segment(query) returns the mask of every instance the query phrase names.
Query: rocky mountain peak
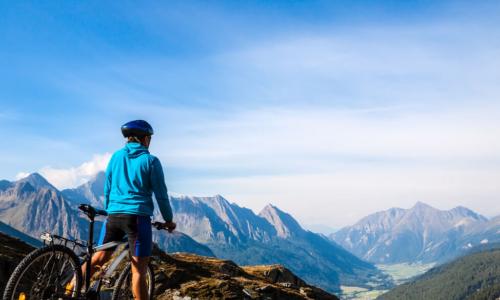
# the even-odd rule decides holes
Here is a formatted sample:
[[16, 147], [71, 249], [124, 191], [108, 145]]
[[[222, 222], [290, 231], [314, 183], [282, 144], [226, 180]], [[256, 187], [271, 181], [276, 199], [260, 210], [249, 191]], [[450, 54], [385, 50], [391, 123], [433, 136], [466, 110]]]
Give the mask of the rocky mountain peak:
[[183, 219], [185, 224], [190, 226], [179, 225], [180, 228], [194, 237], [197, 241], [205, 241], [216, 240], [220, 242], [232, 244], [250, 240], [259, 241], [269, 240], [276, 235], [276, 231], [272, 225], [263, 218], [254, 214], [250, 209], [242, 207], [230, 202], [220, 195], [216, 195], [211, 197], [175, 196], [170, 197], [171, 204], [176, 213], [178, 220]]
[[458, 206], [450, 210], [451, 213], [464, 217], [468, 217], [472, 218], [476, 220], [487, 221], [487, 218], [463, 206]]
[[417, 261], [429, 262], [444, 261], [458, 252], [456, 245], [458, 240], [475, 228], [483, 226], [487, 222], [486, 218], [465, 207], [459, 207], [449, 210], [443, 210], [437, 209], [423, 202], [417, 202], [414, 206], [408, 209], [392, 209], [372, 214], [362, 219], [354, 225], [346, 227], [331, 235], [333, 239], [347, 249], [368, 261], [382, 263], [416, 262]]
[[15, 190], [16, 195], [20, 196], [24, 194], [28, 194], [36, 191], [36, 190], [33, 186], [33, 185], [26, 181], [22, 182], [18, 182], [15, 186], [16, 187]]
[[223, 211], [231, 208], [231, 205], [227, 199], [226, 199], [222, 196], [218, 194], [217, 195], [210, 197], [201, 197], [201, 200], [206, 203], [211, 205], [215, 209]]
[[86, 183], [82, 185], [87, 187], [92, 190], [93, 194], [99, 194], [99, 195], [103, 194], [104, 187], [105, 181], [105, 173], [104, 171], [100, 171], [90, 180]]
[[29, 174], [28, 176], [17, 181], [16, 180], [16, 184], [20, 185], [21, 184], [28, 183], [33, 187], [37, 189], [39, 189], [43, 188], [56, 190], [56, 188], [46, 180], [43, 176], [36, 172]]
[[220, 195], [216, 195], [212, 197], [203, 197], [199, 198], [202, 202], [206, 204], [214, 210], [219, 217], [227, 223], [231, 225], [235, 225], [238, 221], [238, 217], [234, 209], [233, 205], [226, 199]]
[[419, 201], [415, 203], [415, 205], [409, 210], [418, 211], [437, 211], [437, 209], [423, 202]]
[[74, 206], [75, 206], [81, 203], [89, 203], [96, 207], [102, 207], [104, 202], [104, 192], [105, 176], [105, 172], [100, 171], [92, 178], [87, 182], [75, 188], [62, 190], [62, 193], [69, 202]]
[[288, 238], [294, 235], [299, 235], [305, 232], [304, 231], [297, 221], [290, 215], [282, 211], [276, 207], [269, 203], [258, 215], [266, 220], [275, 227], [278, 236], [282, 238]]
[[105, 171], [99, 171], [94, 177], [93, 179], [89, 180], [89, 182], [95, 183], [97, 182], [101, 182], [99, 183], [103, 184], [105, 177], [105, 173], [106, 175]]

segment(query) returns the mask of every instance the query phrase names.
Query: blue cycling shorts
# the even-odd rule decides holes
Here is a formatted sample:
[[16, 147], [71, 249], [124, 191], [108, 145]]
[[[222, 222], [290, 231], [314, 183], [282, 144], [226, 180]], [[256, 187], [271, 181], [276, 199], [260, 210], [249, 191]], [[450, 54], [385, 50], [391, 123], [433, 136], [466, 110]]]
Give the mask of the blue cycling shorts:
[[147, 257], [151, 255], [152, 247], [152, 235], [151, 220], [149, 216], [145, 216], [128, 214], [110, 214], [108, 217], [102, 227], [98, 244], [101, 245], [113, 241], [122, 241], [127, 235], [129, 244], [129, 251], [132, 256]]

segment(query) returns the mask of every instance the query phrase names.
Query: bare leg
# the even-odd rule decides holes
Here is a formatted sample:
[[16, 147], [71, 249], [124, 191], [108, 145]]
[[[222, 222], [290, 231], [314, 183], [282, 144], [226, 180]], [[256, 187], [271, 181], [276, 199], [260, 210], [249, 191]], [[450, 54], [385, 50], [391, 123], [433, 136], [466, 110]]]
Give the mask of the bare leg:
[[132, 288], [133, 294], [135, 299], [142, 300], [148, 300], [148, 291], [146, 279], [147, 269], [149, 261], [149, 257], [142, 257], [132, 256], [131, 264], [132, 278]]
[[[96, 269], [96, 266], [100, 267], [101, 266], [108, 261], [111, 256], [113, 252], [114, 251], [100, 251], [93, 254], [91, 262], [91, 276], [95, 273]], [[65, 290], [66, 288], [65, 294], [69, 295], [72, 293], [75, 286], [76, 281], [76, 277], [72, 277], [74, 278], [66, 285]], [[86, 263], [84, 263], [81, 268], [82, 272], [83, 278], [85, 278], [86, 268]]]
[[[99, 251], [95, 253], [94, 253], [92, 257], [91, 264], [91, 278], [94, 273], [95, 273], [96, 269], [96, 267], [100, 267], [107, 262], [110, 258], [113, 252], [114, 251]], [[82, 277], [85, 278], [86, 270], [86, 263], [84, 263], [81, 268], [82, 270]]]
[[[96, 267], [100, 267], [106, 263], [111, 257], [111, 254], [113, 254], [113, 251], [99, 251], [93, 254], [92, 256], [92, 260], [90, 264], [90, 277], [95, 274], [96, 268]], [[82, 277], [85, 278], [85, 274], [87, 270], [86, 268], [88, 263], [84, 263], [82, 266]]]

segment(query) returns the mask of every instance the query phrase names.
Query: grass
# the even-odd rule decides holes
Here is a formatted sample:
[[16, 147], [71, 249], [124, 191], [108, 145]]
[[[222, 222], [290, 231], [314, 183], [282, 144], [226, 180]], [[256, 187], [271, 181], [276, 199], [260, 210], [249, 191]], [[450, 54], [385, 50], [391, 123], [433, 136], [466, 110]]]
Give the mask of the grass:
[[353, 300], [355, 299], [360, 300], [365, 300], [374, 299], [386, 292], [388, 291], [386, 290], [370, 290], [365, 288], [353, 286], [341, 286], [342, 294], [342, 299], [346, 299]]
[[[385, 273], [392, 277], [396, 285], [399, 285], [406, 282], [413, 277], [424, 273], [428, 270], [432, 268], [435, 264], [415, 264], [402, 263], [398, 264], [378, 265], [376, 266]], [[352, 286], [341, 286], [342, 294], [342, 299], [355, 300], [353, 299], [364, 300], [374, 299], [383, 294], [389, 291], [385, 290], [369, 289], [360, 287]]]
[[426, 272], [430, 269], [436, 265], [434, 263], [424, 264], [417, 263], [413, 264], [403, 263], [398, 263], [400, 264], [377, 265], [378, 268], [392, 277], [396, 285], [399, 285], [406, 282], [413, 277], [417, 276]]

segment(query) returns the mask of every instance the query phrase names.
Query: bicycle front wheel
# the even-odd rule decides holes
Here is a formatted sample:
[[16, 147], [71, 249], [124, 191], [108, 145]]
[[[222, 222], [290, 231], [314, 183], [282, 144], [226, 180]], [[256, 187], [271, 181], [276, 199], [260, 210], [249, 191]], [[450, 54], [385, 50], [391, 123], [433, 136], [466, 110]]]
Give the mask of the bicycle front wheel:
[[19, 264], [15, 269], [8, 281], [3, 296], [3, 300], [36, 299], [55, 299], [79, 296], [81, 281], [82, 277], [78, 258], [72, 250], [62, 245], [52, 245], [35, 250], [27, 255]]
[[[131, 265], [132, 264], [128, 263], [116, 282], [112, 297], [112, 300], [134, 299], [132, 291], [132, 280]], [[152, 300], [154, 291], [154, 272], [151, 264], [148, 264], [146, 275], [146, 280], [148, 295], [148, 299]]]

